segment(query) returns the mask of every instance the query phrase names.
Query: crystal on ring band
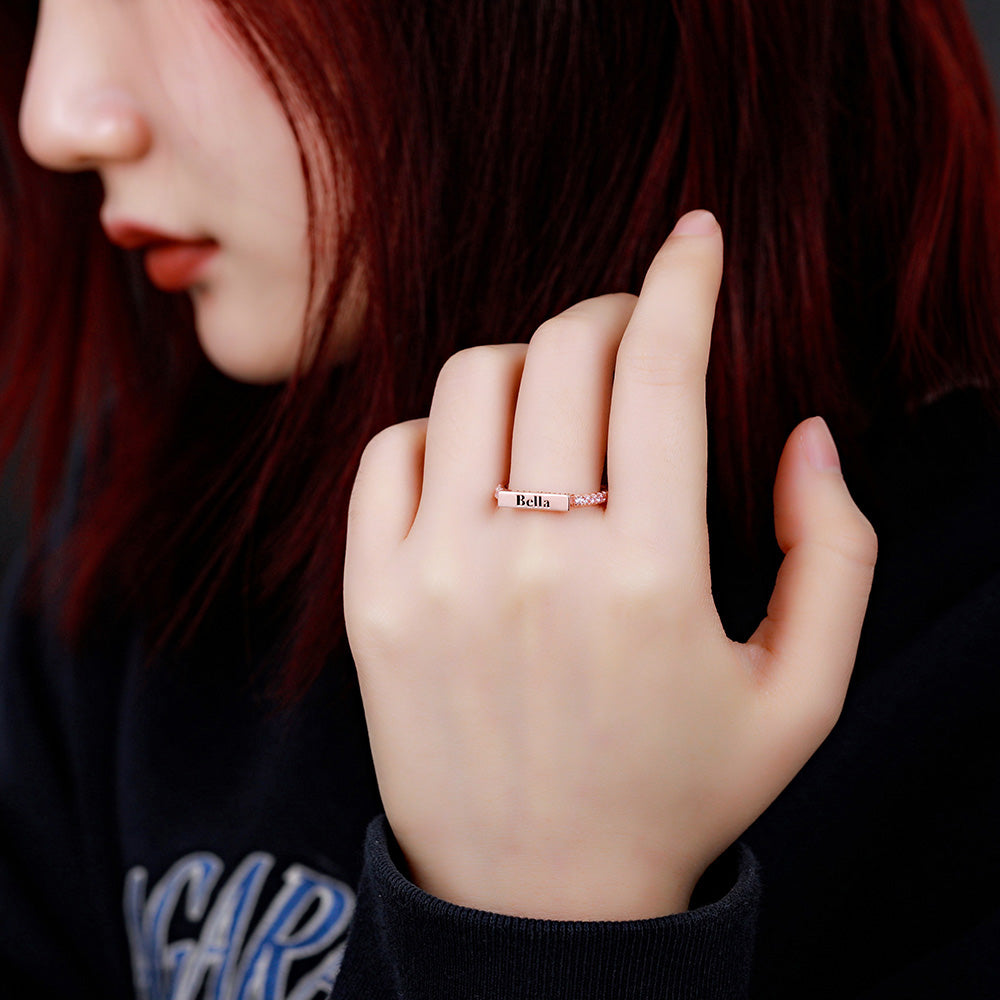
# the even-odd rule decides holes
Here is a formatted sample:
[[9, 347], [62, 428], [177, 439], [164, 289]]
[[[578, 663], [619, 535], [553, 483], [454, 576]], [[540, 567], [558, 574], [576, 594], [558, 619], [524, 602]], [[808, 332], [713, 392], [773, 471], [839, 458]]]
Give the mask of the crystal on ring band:
[[589, 506], [600, 505], [606, 502], [606, 494], [602, 491], [574, 497], [573, 506]]

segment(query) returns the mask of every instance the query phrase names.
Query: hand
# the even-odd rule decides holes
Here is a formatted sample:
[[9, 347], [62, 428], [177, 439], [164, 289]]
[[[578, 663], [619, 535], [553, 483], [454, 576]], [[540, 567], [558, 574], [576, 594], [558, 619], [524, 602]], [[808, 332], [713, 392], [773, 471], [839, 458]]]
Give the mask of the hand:
[[[529, 343], [469, 348], [448, 359], [438, 379], [429, 418], [398, 424], [376, 435], [364, 453], [351, 501], [345, 575], [345, 610], [385, 812], [416, 883], [435, 895], [464, 905], [518, 915], [572, 919], [640, 919], [684, 910], [703, 871], [770, 804], [830, 732], [842, 709], [870, 589], [877, 546], [872, 527], [851, 500], [838, 466], [813, 467], [808, 456], [823, 455], [824, 422], [812, 419], [795, 428], [784, 447], [775, 482], [775, 532], [784, 556], [766, 618], [745, 645], [727, 639], [711, 596], [706, 510], [707, 456], [705, 376], [723, 259], [722, 232], [707, 213], [708, 232], [692, 233], [679, 223], [650, 266], [639, 297], [611, 293], [579, 303], [541, 326]], [[496, 509], [493, 487], [585, 493], [598, 488], [607, 454], [608, 506], [560, 513]]]

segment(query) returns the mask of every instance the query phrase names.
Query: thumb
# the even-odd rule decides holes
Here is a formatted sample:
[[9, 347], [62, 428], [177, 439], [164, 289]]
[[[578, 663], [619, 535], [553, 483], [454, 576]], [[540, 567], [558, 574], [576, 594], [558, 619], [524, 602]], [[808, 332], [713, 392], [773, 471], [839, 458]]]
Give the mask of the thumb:
[[790, 723], [800, 739], [815, 745], [801, 748], [808, 757], [828, 735], [840, 714], [853, 667], [877, 557], [877, 539], [871, 524], [852, 500], [841, 472], [837, 451], [824, 419], [816, 416], [800, 423], [789, 436], [779, 461], [774, 490], [774, 515], [777, 542], [784, 554], [765, 619], [748, 641], [767, 697], [786, 729]]

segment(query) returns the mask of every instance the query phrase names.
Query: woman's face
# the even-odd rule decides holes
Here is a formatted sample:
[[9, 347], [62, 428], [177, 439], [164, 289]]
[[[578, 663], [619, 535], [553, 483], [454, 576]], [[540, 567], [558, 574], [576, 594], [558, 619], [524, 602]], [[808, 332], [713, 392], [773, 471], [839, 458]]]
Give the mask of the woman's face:
[[41, 0], [38, 26], [20, 113], [20, 134], [27, 153], [40, 164], [56, 171], [97, 170], [105, 189], [101, 223], [113, 234], [127, 223], [187, 240], [211, 240], [218, 244], [188, 281], [183, 266], [184, 251], [149, 256], [151, 278], [170, 290], [184, 287], [192, 296], [199, 339], [208, 358], [221, 370], [237, 380], [263, 383], [281, 381], [293, 371], [305, 324], [310, 260], [306, 194], [298, 147], [276, 98], [225, 31], [220, 16], [206, 0]]

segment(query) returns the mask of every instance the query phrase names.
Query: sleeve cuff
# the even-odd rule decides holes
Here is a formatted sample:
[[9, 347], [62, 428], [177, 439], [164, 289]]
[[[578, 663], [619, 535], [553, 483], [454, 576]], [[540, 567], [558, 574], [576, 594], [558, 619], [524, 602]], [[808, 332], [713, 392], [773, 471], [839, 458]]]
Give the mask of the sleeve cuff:
[[383, 983], [384, 994], [414, 1000], [470, 1000], [529, 1000], [644, 1000], [648, 998], [737, 998], [747, 996], [760, 894], [760, 867], [748, 846], [737, 841], [709, 867], [696, 887], [690, 911], [665, 917], [631, 921], [557, 921], [515, 917], [467, 908], [435, 898], [412, 883], [401, 871], [402, 859], [384, 814], [369, 824], [355, 918], [342, 971], [347, 981], [368, 982], [371, 995], [382, 995], [375, 982]]

